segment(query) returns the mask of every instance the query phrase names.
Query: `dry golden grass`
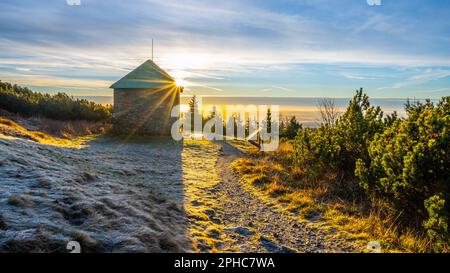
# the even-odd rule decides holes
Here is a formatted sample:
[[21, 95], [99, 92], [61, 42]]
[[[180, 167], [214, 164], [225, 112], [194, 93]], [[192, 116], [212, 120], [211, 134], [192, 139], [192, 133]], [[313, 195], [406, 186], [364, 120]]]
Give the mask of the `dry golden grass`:
[[14, 122], [11, 120], [4, 118], [0, 117], [0, 124], [2, 124], [8, 126], [14, 127], [18, 127], [18, 125]]
[[0, 137], [18, 138], [28, 140], [47, 145], [63, 147], [72, 147], [77, 148], [82, 146], [89, 137], [80, 137], [71, 139], [65, 138], [55, 137], [46, 133], [39, 131], [33, 131], [28, 129], [9, 119], [0, 117]]
[[231, 140], [227, 140], [227, 144], [228, 143], [243, 153], [250, 154], [257, 154], [259, 151], [259, 149], [255, 146], [248, 142], [249, 141], [238, 139], [233, 139]]
[[39, 117], [31, 117], [25, 118], [18, 114], [14, 114], [0, 109], [0, 124], [11, 126], [17, 126], [24, 127], [31, 131], [39, 131], [51, 136], [61, 138], [72, 138], [90, 135], [98, 135], [108, 133], [111, 129], [112, 125], [107, 122], [93, 122], [81, 120], [69, 121], [62, 121]]
[[94, 135], [105, 134], [111, 130], [111, 124], [100, 122], [76, 121], [60, 121], [45, 119], [36, 118], [32, 118], [29, 122], [35, 124], [39, 127], [41, 131], [51, 135], [63, 138], [71, 138], [89, 135]]
[[282, 210], [290, 213], [301, 221], [315, 220], [309, 224], [320, 226], [324, 229], [335, 230], [327, 235], [338, 240], [350, 240], [363, 245], [371, 241], [380, 241], [385, 252], [431, 252], [431, 245], [425, 235], [416, 233], [412, 230], [401, 228], [397, 222], [397, 216], [380, 201], [373, 207], [369, 207], [363, 202], [352, 202], [339, 198], [339, 183], [333, 182], [338, 179], [336, 174], [325, 174], [319, 179], [312, 179], [306, 175], [306, 171], [297, 166], [293, 166], [289, 159], [293, 147], [289, 144], [282, 144], [278, 151], [236, 160], [232, 165], [235, 172], [239, 174], [245, 187], [255, 193], [265, 202], [276, 205]]

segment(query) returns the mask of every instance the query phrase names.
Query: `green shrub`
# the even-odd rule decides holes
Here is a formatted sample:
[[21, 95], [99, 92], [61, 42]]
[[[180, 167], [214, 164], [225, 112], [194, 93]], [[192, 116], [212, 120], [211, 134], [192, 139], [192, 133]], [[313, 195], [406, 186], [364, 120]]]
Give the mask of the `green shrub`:
[[43, 94], [31, 91], [30, 89], [6, 83], [0, 81], [0, 108], [8, 111], [26, 116], [40, 116], [52, 119], [61, 120], [75, 120], [98, 121], [104, 121], [111, 118], [111, 107], [98, 104], [82, 99], [75, 99], [64, 93], [59, 93], [55, 95]]
[[298, 131], [302, 129], [302, 125], [298, 122], [295, 116], [292, 116], [290, 119], [285, 122], [281, 122], [280, 127], [280, 137], [283, 138], [290, 140], [294, 139], [297, 135]]
[[308, 170], [311, 175], [315, 176], [320, 174], [326, 169], [336, 169], [341, 149], [338, 138], [333, 129], [327, 126], [323, 126], [315, 130], [307, 128], [300, 130], [293, 143], [293, 158], [295, 163]]
[[383, 119], [383, 113], [379, 107], [371, 106], [367, 94], [366, 96], [361, 88], [351, 101], [344, 114], [339, 118], [334, 126], [330, 126], [326, 123], [316, 130], [308, 129], [301, 130], [293, 142], [294, 146], [294, 151], [293, 158], [295, 163], [303, 167], [308, 167], [316, 174], [320, 174], [327, 170], [333, 170], [342, 174], [345, 179], [355, 179], [354, 175], [355, 165], [358, 159], [368, 160], [368, 147], [370, 142], [374, 137], [376, 133], [382, 132], [385, 127], [396, 119], [395, 115], [387, 119]]
[[[450, 137], [449, 133], [450, 117], [450, 97], [445, 97], [436, 105], [430, 102], [412, 104], [408, 103], [406, 107], [408, 117], [403, 120], [397, 120], [382, 133], [378, 134], [370, 144], [369, 149], [369, 160], [359, 159], [354, 173], [360, 178], [362, 187], [370, 194], [385, 200], [402, 215], [401, 219], [404, 224], [415, 227], [419, 227], [423, 224], [430, 234], [438, 233], [442, 236], [447, 236], [446, 225], [436, 223], [441, 223], [448, 218], [449, 208], [444, 205], [449, 203], [450, 169]], [[438, 237], [434, 235], [430, 237]]]
[[427, 234], [433, 242], [433, 247], [434, 251], [438, 252], [442, 252], [446, 248], [448, 244], [448, 220], [447, 213], [445, 213], [445, 200], [441, 199], [441, 196], [435, 195], [424, 201], [424, 205], [428, 213], [428, 220], [424, 221], [423, 225], [427, 232]]
[[[427, 233], [433, 243], [433, 247], [440, 250], [448, 248], [448, 224], [450, 196], [450, 136], [449, 132], [450, 118], [450, 97], [444, 97], [436, 106], [429, 100], [424, 103], [406, 104], [407, 118], [399, 119], [396, 114], [384, 117], [380, 107], [371, 106], [368, 97], [360, 89], [350, 102], [345, 112], [333, 126], [326, 124], [317, 129], [302, 129], [293, 141], [293, 163], [312, 176], [320, 176], [330, 171], [337, 175], [333, 181], [328, 181], [333, 188], [337, 187], [353, 198], [363, 199], [369, 204], [374, 200], [373, 207], [380, 199], [396, 213], [400, 224]], [[336, 179], [341, 179], [336, 185]]]

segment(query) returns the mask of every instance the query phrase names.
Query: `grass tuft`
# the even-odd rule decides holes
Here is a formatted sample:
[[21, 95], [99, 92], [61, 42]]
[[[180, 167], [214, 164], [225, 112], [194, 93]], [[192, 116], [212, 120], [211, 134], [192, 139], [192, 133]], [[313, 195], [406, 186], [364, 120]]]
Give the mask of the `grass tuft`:
[[34, 203], [29, 196], [21, 195], [12, 195], [14, 196], [10, 196], [7, 201], [9, 205], [23, 208], [32, 207], [34, 206]]

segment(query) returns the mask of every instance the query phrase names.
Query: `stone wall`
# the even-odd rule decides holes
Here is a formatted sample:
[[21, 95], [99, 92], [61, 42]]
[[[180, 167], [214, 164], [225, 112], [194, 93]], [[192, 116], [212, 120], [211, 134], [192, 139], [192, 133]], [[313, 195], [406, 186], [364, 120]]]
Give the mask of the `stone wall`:
[[160, 136], [171, 136], [171, 125], [178, 119], [176, 118], [171, 118], [171, 113], [172, 107], [180, 104], [180, 91], [171, 89], [160, 90], [144, 89], [114, 89], [114, 101], [113, 124], [114, 133], [120, 135], [137, 135]]

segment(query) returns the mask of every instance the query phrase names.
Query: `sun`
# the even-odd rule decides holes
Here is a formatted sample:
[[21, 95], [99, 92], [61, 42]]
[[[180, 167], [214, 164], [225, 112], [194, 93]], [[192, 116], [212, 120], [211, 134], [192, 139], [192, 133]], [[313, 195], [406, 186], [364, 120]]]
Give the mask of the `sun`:
[[189, 82], [188, 79], [192, 76], [190, 72], [183, 70], [175, 70], [170, 72], [172, 76], [175, 80], [175, 85], [181, 87], [188, 87], [193, 84]]
[[189, 83], [190, 82], [186, 81], [186, 79], [179, 77], [174, 77], [175, 81], [175, 85], [179, 87], [185, 87], [189, 86]]
[[168, 69], [171, 76], [175, 79], [175, 83], [177, 86], [188, 87], [194, 85], [189, 79], [197, 78], [199, 75], [198, 71], [201, 71], [209, 68], [212, 57], [208, 55], [202, 54], [194, 54], [187, 52], [182, 51], [182, 52], [173, 53], [168, 56], [164, 57], [161, 61], [162, 65]]

